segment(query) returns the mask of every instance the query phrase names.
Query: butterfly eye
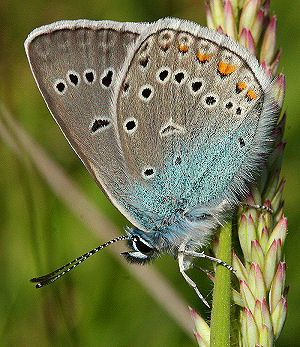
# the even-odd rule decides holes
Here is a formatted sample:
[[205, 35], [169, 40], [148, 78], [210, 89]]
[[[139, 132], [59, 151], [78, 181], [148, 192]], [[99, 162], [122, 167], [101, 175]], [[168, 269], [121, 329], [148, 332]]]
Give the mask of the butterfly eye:
[[134, 241], [135, 248], [140, 252], [144, 254], [148, 254], [153, 252], [153, 248], [148, 245], [142, 241], [138, 238], [134, 238], [133, 243]]

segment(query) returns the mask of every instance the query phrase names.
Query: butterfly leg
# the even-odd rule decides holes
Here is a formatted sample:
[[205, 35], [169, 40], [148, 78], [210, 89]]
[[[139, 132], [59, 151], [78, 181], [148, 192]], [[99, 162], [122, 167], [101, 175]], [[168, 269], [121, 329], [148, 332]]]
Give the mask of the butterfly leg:
[[235, 273], [235, 272], [231, 265], [228, 264], [220, 259], [213, 257], [209, 256], [202, 252], [198, 253], [200, 252], [189, 251], [187, 250], [183, 253], [188, 256], [200, 258], [204, 258], [212, 261], [225, 267], [229, 270]]
[[255, 204], [241, 203], [241, 207], [242, 206], [250, 208], [253, 208], [259, 210], [263, 210], [272, 214], [273, 214], [273, 210], [269, 207], [264, 205]]
[[206, 306], [210, 308], [210, 306], [198, 289], [197, 286], [193, 280], [186, 274], [187, 266], [185, 266], [185, 258], [184, 260], [185, 252], [185, 248], [186, 244], [184, 241], [179, 248], [178, 253], [178, 260], [179, 268], [180, 272], [186, 281], [195, 291], [199, 297]]

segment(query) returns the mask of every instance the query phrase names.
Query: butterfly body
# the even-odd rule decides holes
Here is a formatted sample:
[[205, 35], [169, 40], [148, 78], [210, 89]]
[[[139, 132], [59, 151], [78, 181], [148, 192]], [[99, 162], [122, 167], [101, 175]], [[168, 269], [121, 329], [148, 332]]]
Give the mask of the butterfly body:
[[52, 114], [68, 140], [95, 180], [111, 201], [128, 219], [135, 227], [126, 229], [132, 251], [125, 254], [127, 260], [143, 263], [164, 252], [177, 255], [180, 245], [185, 244], [188, 249], [194, 250], [206, 244], [216, 228], [225, 221], [226, 217], [248, 190], [249, 183], [253, 182], [272, 146], [272, 133], [278, 117], [278, 111], [272, 93], [272, 83], [251, 53], [226, 36], [190, 22], [167, 17], [154, 23], [119, 23], [107, 21], [94, 22], [85, 20], [60, 22], [37, 29], [26, 39], [25, 46], [32, 70], [41, 92]]

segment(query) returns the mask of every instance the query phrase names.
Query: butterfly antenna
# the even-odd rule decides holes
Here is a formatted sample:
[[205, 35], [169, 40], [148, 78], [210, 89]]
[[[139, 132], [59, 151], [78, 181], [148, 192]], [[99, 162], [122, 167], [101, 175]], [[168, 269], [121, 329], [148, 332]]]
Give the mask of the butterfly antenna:
[[52, 283], [64, 275], [69, 272], [84, 261], [102, 249], [116, 242], [120, 241], [129, 240], [131, 237], [127, 235], [123, 236], [121, 236], [111, 240], [103, 244], [84, 254], [68, 263], [54, 271], [46, 275], [30, 279], [31, 282], [40, 282], [36, 284], [36, 288], [40, 288], [50, 284]]

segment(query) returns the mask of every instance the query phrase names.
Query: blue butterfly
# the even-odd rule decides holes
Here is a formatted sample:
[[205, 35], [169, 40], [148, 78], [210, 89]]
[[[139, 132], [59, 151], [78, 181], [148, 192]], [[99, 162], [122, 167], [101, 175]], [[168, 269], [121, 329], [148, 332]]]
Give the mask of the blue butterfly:
[[207, 245], [218, 226], [223, 224], [248, 191], [249, 184], [254, 182], [272, 146], [272, 134], [278, 118], [278, 108], [272, 94], [272, 83], [254, 56], [247, 50], [226, 36], [190, 22], [172, 18], [166, 18], [153, 23], [121, 23], [110, 21], [62, 21], [36, 29], [28, 37], [25, 43], [26, 51], [34, 77], [50, 111], [72, 147], [107, 197], [135, 227], [126, 229], [126, 235], [107, 242], [48, 275], [32, 279], [40, 287], [49, 284], [107, 245], [126, 239], [131, 251], [122, 253], [129, 262], [144, 264], [164, 253], [170, 253], [178, 259], [180, 271], [202, 300], [207, 304], [195, 284], [185, 273], [193, 257], [206, 257], [231, 268], [220, 260], [196, 251]]

